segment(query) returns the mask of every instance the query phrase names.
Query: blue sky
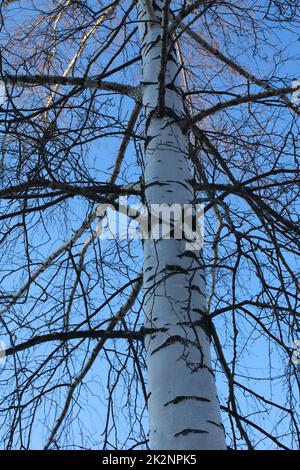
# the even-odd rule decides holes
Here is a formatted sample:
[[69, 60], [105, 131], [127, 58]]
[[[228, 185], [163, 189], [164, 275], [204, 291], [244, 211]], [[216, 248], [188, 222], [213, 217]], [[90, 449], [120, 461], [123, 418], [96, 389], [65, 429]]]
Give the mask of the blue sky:
[[[258, 394], [270, 397], [284, 403], [287, 392], [282, 384], [287, 381], [289, 365], [275, 350], [270, 350], [265, 339], [257, 339], [252, 323], [241, 321], [241, 333], [248, 337], [247, 346], [238, 352], [244, 358], [237, 372], [237, 376], [249, 375], [254, 378], [252, 384]], [[83, 408], [75, 407], [76, 414], [80, 408], [81, 417], [73, 429], [73, 433], [83, 434], [87, 433], [93, 437], [94, 447], [98, 448], [101, 438], [102, 426], [105, 422], [104, 411], [106, 404], [108, 374], [106, 362], [103, 357], [97, 360], [90, 375], [89, 393], [86, 386], [82, 386]], [[37, 231], [32, 231], [33, 263], [38, 263], [64, 241], [68, 239], [70, 235], [80, 224], [87, 211], [86, 202], [77, 197], [75, 204], [70, 205], [66, 218], [63, 211], [47, 216], [48, 224], [46, 228], [42, 227]], [[141, 248], [138, 242], [132, 242], [130, 248], [131, 253], [135, 250], [136, 258], [130, 258], [125, 250], [124, 255], [119, 255], [114, 241], [103, 241], [96, 251], [88, 254], [87, 263], [94, 263], [95, 255], [102, 251], [107, 253], [113, 268], [105, 266], [104, 284], [109, 273], [112, 277], [114, 286], [106, 287], [106, 292], [113, 292], [115, 285], [120, 286], [131, 276], [136, 275], [139, 271], [142, 257]], [[87, 160], [94, 176], [97, 181], [107, 181], [120, 143], [116, 137], [106, 137], [89, 145]], [[276, 75], [283, 78], [288, 82], [300, 78], [299, 57], [299, 38], [297, 30], [293, 34], [283, 29], [270, 34], [271, 41], [282, 43], [286, 60], [276, 71]], [[267, 77], [273, 70], [273, 46], [266, 44], [259, 54], [254, 55], [243, 50], [237, 56], [238, 62], [243, 63], [260, 77]], [[51, 425], [53, 414], [50, 403], [45, 407], [47, 420], [42, 412], [37, 420], [38, 424], [33, 432], [32, 445], [35, 449], [40, 447], [49, 433], [44, 428]], [[129, 181], [136, 181], [140, 175], [140, 170], [135, 161], [136, 148], [133, 142], [128, 147], [126, 161], [118, 182]], [[117, 406], [120, 438], [126, 432], [129, 421], [127, 413], [123, 405], [126, 401], [125, 384], [121, 379], [114, 394], [119, 402]], [[33, 11], [29, 1], [23, 0], [24, 5], [29, 5], [21, 11], [17, 8], [11, 7], [12, 16], [10, 20], [17, 24], [24, 22], [26, 15], [31, 16]], [[267, 412], [255, 418], [261, 426], [271, 430], [276, 416]], [[215, 324], [225, 344], [232, 333], [226, 326], [222, 318], [218, 318]], [[127, 121], [132, 105], [132, 100], [125, 98], [122, 102], [122, 120]], [[241, 296], [243, 288], [254, 292], [258, 287], [257, 279], [249, 274], [247, 285], [241, 287]], [[253, 402], [249, 403], [247, 397], [240, 395], [240, 401], [251, 417], [254, 412]], [[218, 388], [220, 397], [225, 401], [227, 394], [227, 387], [219, 375]], [[119, 263], [120, 257], [125, 266], [128, 261], [128, 271], [123, 270], [121, 275], [114, 271], [113, 264]], [[272, 376], [276, 377], [271, 385], [263, 379], [270, 367], [270, 356], [272, 360]], [[8, 277], [1, 287], [8, 291], [15, 290], [16, 284]], [[23, 265], [22, 250], [18, 246], [16, 253], [15, 265]], [[124, 299], [119, 295], [109, 307], [115, 312]], [[103, 297], [100, 285], [94, 292], [94, 305]], [[278, 126], [278, 133], [284, 130], [288, 118], [284, 113], [281, 122]], [[23, 319], [33, 303], [29, 303], [20, 307]], [[232, 56], [234, 50], [241, 51], [238, 42], [233, 41], [230, 45]], [[125, 352], [127, 344], [118, 340], [120, 356]], [[219, 75], [215, 77], [215, 85], [222, 89], [224, 83]], [[51, 298], [42, 305], [49, 317]], [[127, 80], [137, 82], [138, 78], [132, 73], [128, 73]], [[132, 325], [135, 322], [139, 308], [137, 304], [132, 316]], [[225, 353], [230, 364], [233, 355], [225, 346]], [[33, 295], [40, 295], [40, 285], [33, 287]], [[289, 255], [289, 260], [295, 267], [295, 272], [300, 268]], [[265, 448], [265, 441], [259, 441], [258, 448]], [[107, 308], [103, 313], [103, 318], [112, 312]], [[124, 79], [121, 75], [115, 74], [113, 80]], [[75, 311], [80, 318], [80, 301]], [[57, 284], [63, 281], [63, 274], [56, 279]], [[40, 281], [42, 286], [47, 284], [46, 276]], [[228, 298], [230, 290], [223, 286], [224, 292]], [[243, 203], [239, 202], [238, 210], [243, 212]], [[78, 365], [76, 361], [69, 366], [75, 369]], [[283, 438], [282, 442], [289, 444], [289, 438]], [[237, 118], [239, 112], [233, 111], [233, 117]], [[84, 357], [86, 351], [82, 350], [80, 360]], [[138, 408], [142, 413], [142, 403], [138, 403]], [[116, 100], [114, 111], [120, 103]], [[278, 79], [278, 87], [282, 83]], [[231, 242], [230, 237], [228, 241], [229, 247]], [[78, 252], [79, 246], [73, 253]], [[122, 58], [115, 62], [120, 63]]]

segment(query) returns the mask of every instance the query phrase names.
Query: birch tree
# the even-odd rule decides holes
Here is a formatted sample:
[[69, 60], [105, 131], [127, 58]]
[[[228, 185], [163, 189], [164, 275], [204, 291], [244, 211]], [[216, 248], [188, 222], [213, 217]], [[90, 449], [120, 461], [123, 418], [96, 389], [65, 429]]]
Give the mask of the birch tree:
[[[299, 303], [298, 259], [299, 247], [299, 194], [298, 129], [300, 82], [295, 74], [300, 61], [294, 50], [298, 40], [299, 8], [296, 1], [146, 0], [121, 1], [75, 0], [4, 0], [1, 5], [0, 122], [1, 274], [0, 309], [2, 355], [0, 365], [1, 396], [0, 401], [1, 439], [4, 449], [68, 449], [72, 448], [210, 450], [272, 448], [299, 448]], [[142, 206], [151, 213], [154, 207], [184, 207], [203, 204], [205, 245], [196, 249], [186, 238], [175, 237], [174, 225], [169, 239], [149, 236], [141, 240], [136, 237], [100, 237], [99, 226], [108, 233], [111, 213], [119, 210], [118, 221], [122, 220], [124, 205], [133, 206], [129, 219], [134, 228]]]

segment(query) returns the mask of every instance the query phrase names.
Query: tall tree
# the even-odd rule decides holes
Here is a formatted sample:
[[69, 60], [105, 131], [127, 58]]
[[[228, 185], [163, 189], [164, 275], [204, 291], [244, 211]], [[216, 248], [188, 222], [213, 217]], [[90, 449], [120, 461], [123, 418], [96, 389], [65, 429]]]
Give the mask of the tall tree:
[[[225, 441], [216, 392], [214, 373], [211, 366], [209, 336], [204, 320], [206, 313], [204, 271], [200, 253], [189, 249], [186, 239], [175, 239], [175, 232], [173, 238], [155, 240], [150, 236], [144, 243], [144, 271], [143, 282], [145, 290], [144, 308], [146, 319], [146, 327], [155, 332], [146, 336], [147, 364], [149, 380], [148, 388], [149, 398], [148, 403], [150, 423], [150, 446], [155, 449], [225, 449]], [[181, 122], [185, 116], [182, 99], [182, 90], [178, 82], [179, 70], [175, 44], [169, 32], [169, 1], [148, 2], [141, 0], [137, 4], [140, 27], [143, 76], [143, 88], [142, 99], [146, 114], [146, 134], [144, 180], [145, 200], [150, 212], [153, 205], [178, 205], [182, 207], [193, 202], [194, 194], [189, 157], [189, 142], [188, 135]]]
[[[1, 84], [0, 132], [2, 137], [0, 167], [1, 229], [1, 339], [6, 345], [6, 363], [0, 365], [1, 396], [0, 407], [2, 441], [5, 448], [79, 448], [226, 449], [226, 444], [234, 448], [295, 448], [299, 447], [299, 416], [296, 409], [298, 380], [298, 320], [299, 283], [298, 278], [299, 229], [298, 96], [300, 85], [294, 71], [299, 60], [293, 56], [299, 18], [297, 2], [146, 0], [121, 1], [75, 0], [50, 1], [4, 0], [1, 9]], [[127, 202], [142, 202], [151, 214], [155, 208], [183, 207], [202, 202], [205, 214], [205, 243], [202, 251], [185, 238], [177, 240], [174, 226], [169, 240], [150, 236], [144, 240], [99, 237], [99, 227], [108, 223], [113, 208], [122, 213]], [[132, 210], [131, 219], [139, 218], [139, 209]]]

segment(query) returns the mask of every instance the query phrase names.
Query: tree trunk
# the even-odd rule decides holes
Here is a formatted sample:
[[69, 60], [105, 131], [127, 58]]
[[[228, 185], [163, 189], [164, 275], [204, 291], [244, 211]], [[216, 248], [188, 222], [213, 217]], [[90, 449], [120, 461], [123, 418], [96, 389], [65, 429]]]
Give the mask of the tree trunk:
[[[226, 449], [225, 440], [216, 390], [214, 373], [211, 368], [210, 345], [208, 322], [199, 323], [206, 315], [205, 279], [201, 253], [188, 248], [185, 240], [166, 239], [154, 240], [150, 238], [144, 241], [144, 280], [145, 298], [144, 307], [146, 328], [165, 329], [146, 336], [149, 399], [148, 403], [150, 423], [150, 449]], [[183, 206], [193, 201], [194, 193], [191, 181], [192, 176], [188, 151], [188, 137], [182, 130], [176, 118], [183, 116], [184, 110], [178, 76], [179, 72], [174, 44], [163, 47], [165, 43], [163, 22], [167, 22], [162, 1], [138, 0], [138, 13], [143, 63], [143, 104], [146, 110], [146, 137], [144, 182], [146, 204], [179, 204]], [[164, 88], [158, 85], [163, 82]]]

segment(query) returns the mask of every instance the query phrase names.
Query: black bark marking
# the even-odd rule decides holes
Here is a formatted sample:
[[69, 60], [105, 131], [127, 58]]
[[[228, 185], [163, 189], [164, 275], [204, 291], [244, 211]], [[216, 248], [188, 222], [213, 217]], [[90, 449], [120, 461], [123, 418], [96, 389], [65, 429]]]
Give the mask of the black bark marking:
[[170, 336], [168, 339], [155, 349], [151, 352], [151, 356], [152, 355], [169, 346], [176, 343], [180, 343], [186, 347], [186, 346], [190, 345], [194, 346], [198, 348], [198, 347], [197, 343], [181, 337], [182, 336], [177, 335], [173, 335], [175, 336]]
[[185, 257], [193, 259], [197, 261], [198, 263], [199, 261], [199, 257], [192, 251], [186, 251], [176, 256], [179, 258], [183, 258]]
[[147, 86], [148, 85], [157, 85], [157, 82], [153, 81], [141, 81], [141, 85]]
[[177, 404], [183, 402], [181, 401], [190, 400], [194, 400], [202, 402], [211, 402], [211, 400], [207, 398], [198, 396], [177, 396], [176, 398], [164, 404], [164, 406], [167, 406], [171, 404]]
[[175, 273], [182, 273], [186, 274], [187, 272], [187, 270], [178, 265], [166, 265], [166, 271], [172, 272]]
[[174, 435], [174, 437], [177, 437], [181, 435], [187, 435], [191, 433], [198, 434], [209, 434], [209, 432], [204, 430], [199, 429], [195, 429], [187, 428], [179, 432]]
[[145, 43], [146, 44], [142, 45], [141, 50], [144, 51], [145, 57], [146, 57], [149, 52], [154, 47], [159, 44], [159, 43], [161, 40], [161, 36], [159, 33], [156, 38], [156, 39], [153, 40]]
[[[153, 186], [165, 186], [169, 184], [168, 182], [154, 181], [153, 182], [145, 184], [145, 189], [147, 189]], [[156, 161], [160, 161], [162, 160], [158, 160]]]
[[[177, 325], [190, 328], [200, 327], [204, 332], [209, 340], [210, 340], [211, 334], [211, 321], [209, 316], [206, 312], [202, 311], [199, 309], [192, 309], [193, 311], [198, 310], [201, 315], [202, 315], [201, 319], [194, 322], [188, 321], [177, 322], [176, 325]], [[190, 309], [182, 307], [182, 310], [186, 310], [188, 311]]]
[[145, 276], [145, 282], [148, 283], [155, 279], [156, 278], [156, 274], [155, 274], [153, 275], [152, 275], [147, 278]]
[[202, 314], [200, 315], [205, 315], [207, 312], [201, 309], [197, 308], [193, 308], [192, 310], [197, 313]]
[[200, 288], [198, 288], [200, 287], [196, 285], [192, 285], [191, 288], [191, 290], [197, 290], [202, 296], [203, 294]]
[[221, 428], [224, 432], [224, 428], [223, 424], [220, 424], [210, 420], [206, 420], [208, 424], [209, 423], [212, 424], [218, 427], [219, 428]]

